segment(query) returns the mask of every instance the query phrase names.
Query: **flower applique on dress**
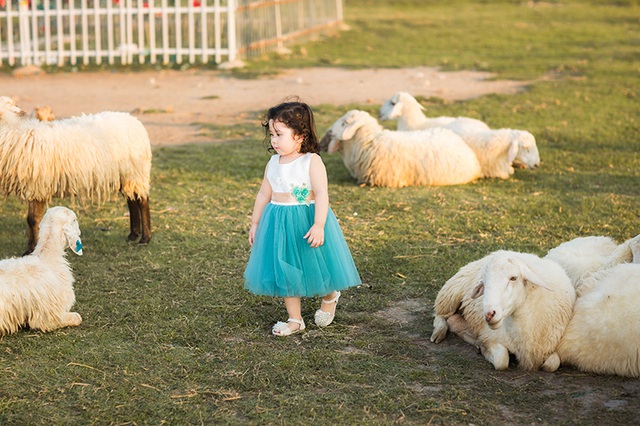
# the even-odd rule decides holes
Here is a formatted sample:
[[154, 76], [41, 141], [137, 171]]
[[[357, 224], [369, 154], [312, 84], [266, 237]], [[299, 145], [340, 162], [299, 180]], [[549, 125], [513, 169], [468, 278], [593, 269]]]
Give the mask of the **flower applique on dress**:
[[303, 186], [293, 186], [292, 184], [291, 194], [294, 196], [298, 203], [302, 203], [309, 204], [309, 202], [308, 198], [311, 192], [306, 186], [306, 184], [301, 185]]

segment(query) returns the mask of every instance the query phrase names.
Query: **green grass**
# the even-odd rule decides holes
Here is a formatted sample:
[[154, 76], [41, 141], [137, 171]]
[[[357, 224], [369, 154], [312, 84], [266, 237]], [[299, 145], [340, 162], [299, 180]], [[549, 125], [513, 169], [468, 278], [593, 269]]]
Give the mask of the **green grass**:
[[[638, 380], [583, 374], [566, 367], [555, 373], [496, 372], [474, 349], [451, 337], [438, 346], [430, 343], [432, 303], [440, 287], [458, 268], [499, 248], [542, 254], [562, 241], [585, 235], [609, 235], [621, 241], [637, 234], [640, 157], [638, 92], [640, 12], [637, 2], [554, 2], [548, 3], [488, 2], [373, 1], [347, 1], [346, 18], [352, 30], [306, 45], [307, 56], [271, 57], [249, 64], [249, 71], [261, 73], [288, 67], [325, 65], [355, 67], [435, 66], [496, 72], [498, 77], [535, 81], [526, 92], [514, 96], [493, 95], [455, 104], [422, 98], [431, 115], [475, 115], [496, 127], [524, 128], [536, 135], [543, 165], [536, 171], [519, 170], [507, 181], [487, 180], [456, 187], [390, 189], [358, 186], [336, 156], [323, 155], [329, 175], [331, 200], [365, 284], [344, 293], [335, 324], [322, 331], [311, 325], [307, 333], [283, 340], [269, 336], [270, 325], [286, 317], [281, 300], [254, 296], [243, 290], [242, 274], [249, 254], [247, 234], [252, 205], [268, 156], [263, 147], [260, 123], [228, 127], [209, 123], [207, 132], [222, 143], [154, 149], [152, 200], [153, 242], [144, 248], [127, 242], [126, 204], [120, 199], [98, 207], [61, 201], [79, 213], [85, 256], [68, 255], [76, 276], [76, 310], [85, 318], [81, 327], [44, 334], [27, 330], [0, 339], [0, 424], [393, 424], [635, 424], [640, 407]], [[21, 254], [26, 244], [25, 203], [10, 196], [0, 206], [3, 234], [0, 246], [1, 258]], [[373, 105], [314, 105], [320, 134], [347, 109], [356, 107], [376, 112]], [[319, 300], [303, 300], [304, 317], [311, 319]]]

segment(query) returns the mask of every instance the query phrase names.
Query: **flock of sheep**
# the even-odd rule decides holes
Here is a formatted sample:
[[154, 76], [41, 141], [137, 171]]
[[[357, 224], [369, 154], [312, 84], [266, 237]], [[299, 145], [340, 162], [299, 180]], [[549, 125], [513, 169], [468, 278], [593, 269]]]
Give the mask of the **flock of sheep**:
[[[478, 348], [496, 369], [507, 369], [514, 354], [520, 369], [554, 371], [563, 363], [588, 372], [640, 377], [640, 294], [631, 283], [640, 281], [640, 235], [619, 245], [607, 237], [583, 237], [561, 244], [541, 258], [533, 254], [499, 250], [465, 266], [444, 284], [435, 301], [432, 341], [439, 344], [451, 331]], [[9, 98], [0, 96], [0, 193], [21, 197], [28, 202], [29, 241], [24, 257], [0, 260], [0, 335], [12, 333], [25, 326], [44, 331], [81, 324], [81, 315], [70, 311], [75, 301], [72, 272], [64, 254], [66, 247], [79, 255], [83, 254], [76, 213], [64, 207], [43, 208], [52, 198], [77, 197], [98, 201], [119, 192], [126, 198], [130, 214], [130, 239], [145, 244], [151, 240], [149, 202], [151, 147], [145, 127], [128, 113], [108, 112], [54, 121], [50, 111], [30, 117]], [[349, 173], [361, 183], [392, 188], [419, 185], [451, 185], [467, 183], [480, 178], [507, 178], [514, 173], [514, 165], [535, 169], [541, 163], [534, 136], [525, 130], [491, 129], [480, 120], [464, 117], [425, 117], [422, 106], [408, 93], [398, 92], [382, 105], [379, 116], [381, 120], [398, 120], [397, 131], [386, 130], [367, 112], [351, 109], [334, 123], [321, 141], [321, 148], [331, 153], [339, 152]]]
[[331, 153], [340, 152], [346, 168], [359, 183], [392, 188], [421, 185], [437, 186], [463, 184], [482, 178], [495, 178], [508, 179], [514, 172], [513, 164], [528, 168], [537, 168], [541, 161], [534, 136], [529, 131], [509, 129], [491, 129], [482, 121], [466, 117], [447, 117], [427, 118], [424, 114], [422, 105], [412, 96], [405, 92], [397, 92], [381, 106], [379, 117], [384, 120], [396, 119], [399, 123], [396, 131], [384, 129], [377, 120], [365, 111], [351, 110], [338, 119], [326, 133], [321, 142], [321, 149]]
[[640, 289], [636, 286], [640, 280], [640, 235], [618, 245], [609, 237], [582, 237], [560, 244], [541, 258], [533, 254], [501, 250], [492, 253], [463, 267], [443, 285], [437, 296], [434, 309], [434, 329], [430, 340], [439, 344], [450, 331], [480, 349], [481, 353], [498, 371], [509, 368], [509, 354], [515, 355], [519, 369], [554, 372], [562, 364], [571, 365], [583, 371], [640, 378]]

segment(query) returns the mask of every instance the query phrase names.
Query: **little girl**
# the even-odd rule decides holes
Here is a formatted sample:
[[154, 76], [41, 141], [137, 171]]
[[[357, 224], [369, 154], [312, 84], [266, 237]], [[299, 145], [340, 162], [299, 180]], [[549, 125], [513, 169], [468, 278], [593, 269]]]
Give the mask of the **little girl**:
[[301, 312], [301, 297], [323, 296], [320, 308], [315, 312], [315, 323], [320, 327], [325, 327], [333, 321], [341, 290], [361, 284], [359, 275], [337, 220], [329, 205], [327, 174], [321, 158], [317, 153], [319, 149], [313, 114], [309, 106], [301, 102], [285, 102], [269, 109], [262, 125], [265, 129], [265, 142], [269, 143], [269, 151], [277, 153], [271, 157], [266, 167], [262, 184], [255, 201], [248, 240], [252, 247], [248, 264], [244, 274], [246, 289], [255, 294], [282, 297], [289, 317], [287, 322], [277, 322], [272, 329], [272, 335], [286, 336], [305, 330], [305, 325]]

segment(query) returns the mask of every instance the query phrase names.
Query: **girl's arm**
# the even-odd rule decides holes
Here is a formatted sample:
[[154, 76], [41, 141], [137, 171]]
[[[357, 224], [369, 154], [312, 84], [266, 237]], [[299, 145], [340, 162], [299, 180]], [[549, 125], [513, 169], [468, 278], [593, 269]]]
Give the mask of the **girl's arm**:
[[272, 193], [272, 189], [268, 181], [266, 174], [267, 174], [268, 164], [267, 164], [261, 186], [256, 198], [251, 219], [251, 225], [249, 233], [249, 239], [250, 245], [253, 245], [254, 240], [258, 225], [262, 215], [264, 209], [271, 199]]
[[324, 242], [324, 228], [329, 207], [328, 182], [325, 165], [319, 155], [313, 155], [311, 159], [310, 168], [310, 173], [311, 183], [315, 196], [315, 212], [314, 223], [304, 237], [308, 242], [311, 247], [320, 247]]

